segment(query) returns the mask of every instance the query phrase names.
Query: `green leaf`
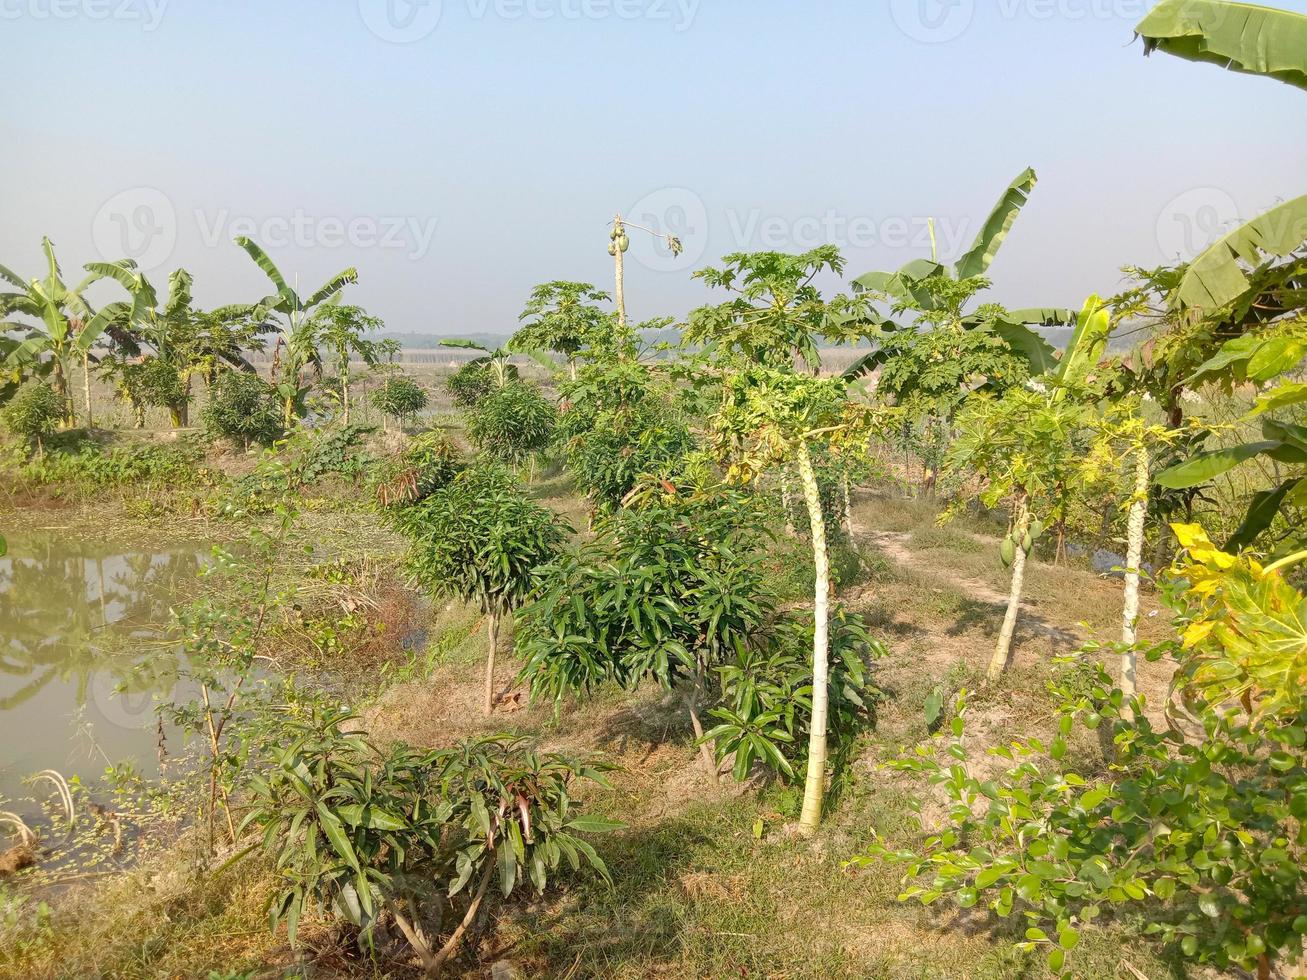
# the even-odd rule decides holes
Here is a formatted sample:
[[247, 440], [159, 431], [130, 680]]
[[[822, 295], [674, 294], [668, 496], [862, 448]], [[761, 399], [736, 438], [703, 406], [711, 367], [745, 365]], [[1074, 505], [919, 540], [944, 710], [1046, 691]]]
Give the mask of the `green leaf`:
[[1307, 15], [1244, 3], [1224, 2], [1220, 0], [1162, 0], [1134, 30], [1143, 39], [1146, 56], [1157, 50], [1189, 61], [1214, 64], [1236, 72], [1267, 76], [1307, 91]]
[[1259, 265], [1268, 257], [1286, 257], [1299, 248], [1307, 237], [1307, 194], [1276, 207], [1228, 233], [1202, 253], [1189, 264], [1179, 284], [1175, 302], [1180, 307], [1220, 308], [1229, 304], [1250, 289], [1250, 281], [1241, 263], [1251, 266]]
[[972, 247], [955, 265], [955, 274], [958, 279], [965, 279], [984, 274], [994, 259], [1038, 181], [1034, 169], [1027, 168], [1013, 180], [991, 212]]
[[587, 833], [604, 833], [624, 829], [628, 826], [623, 822], [611, 820], [590, 814], [585, 814], [570, 820], [566, 825], [567, 829]]
[[316, 808], [321, 826], [333, 849], [353, 870], [358, 871], [360, 867], [357, 856], [339, 818], [328, 809], [324, 803], [316, 802]]
[[1284, 503], [1285, 498], [1307, 479], [1302, 477], [1297, 477], [1283, 482], [1276, 488], [1257, 492], [1253, 497], [1247, 512], [1239, 527], [1225, 544], [1224, 550], [1234, 555], [1251, 546], [1260, 535], [1270, 528]]
[[1171, 489], [1185, 489], [1203, 484], [1228, 471], [1241, 463], [1258, 455], [1280, 448], [1282, 443], [1274, 441], [1264, 441], [1201, 453], [1163, 471], [1154, 476], [1158, 485]]

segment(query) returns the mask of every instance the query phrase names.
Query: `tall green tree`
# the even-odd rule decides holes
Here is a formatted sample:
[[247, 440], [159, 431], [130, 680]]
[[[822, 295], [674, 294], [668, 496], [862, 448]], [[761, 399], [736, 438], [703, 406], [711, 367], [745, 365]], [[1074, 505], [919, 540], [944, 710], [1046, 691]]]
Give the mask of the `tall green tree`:
[[371, 368], [379, 362], [379, 352], [376, 342], [366, 339], [365, 334], [379, 330], [385, 325], [378, 317], [368, 315], [360, 306], [326, 303], [314, 311], [313, 317], [320, 344], [331, 352], [336, 365], [343, 422], [349, 425], [351, 409], [351, 364], [356, 357]]
[[735, 294], [730, 301], [691, 312], [684, 343], [708, 347], [712, 369], [722, 380], [721, 403], [710, 425], [719, 455], [728, 462], [730, 478], [750, 482], [771, 465], [796, 465], [810, 522], [814, 569], [813, 701], [801, 826], [810, 831], [820, 823], [826, 792], [829, 679], [830, 576], [826, 526], [812, 455], [818, 446], [848, 448], [865, 445], [870, 417], [865, 407], [851, 403], [845, 379], [819, 379], [819, 338], [846, 339], [863, 329], [862, 304], [849, 297], [824, 298], [812, 282], [822, 272], [841, 274], [845, 264], [836, 247], [824, 246], [798, 256], [771, 252], [728, 254], [723, 267], [705, 269], [695, 274], [709, 285]]
[[308, 369], [321, 370], [321, 353], [319, 347], [319, 322], [313, 315], [320, 305], [327, 303], [339, 303], [341, 291], [347, 286], [358, 282], [358, 272], [352, 267], [340, 272], [307, 297], [303, 297], [289, 285], [281, 271], [261, 247], [247, 237], [239, 237], [236, 242], [266, 275], [275, 288], [275, 292], [261, 299], [254, 307], [256, 317], [273, 325], [278, 331], [274, 353], [272, 380], [282, 398], [284, 423], [288, 428], [295, 418], [304, 414], [307, 389], [305, 376]]

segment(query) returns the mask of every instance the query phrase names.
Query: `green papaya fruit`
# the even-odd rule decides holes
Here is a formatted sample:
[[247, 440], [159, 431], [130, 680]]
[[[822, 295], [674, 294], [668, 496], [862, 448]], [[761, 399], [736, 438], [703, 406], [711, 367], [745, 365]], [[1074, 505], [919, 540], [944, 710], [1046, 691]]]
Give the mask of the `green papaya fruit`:
[[1010, 535], [1003, 539], [1000, 550], [1000, 557], [1004, 567], [1010, 567], [1013, 563], [1015, 559], [1015, 543]]
[[1033, 539], [1030, 532], [1028, 530], [1023, 536], [1021, 546], [1024, 553], [1029, 555], [1033, 546]]

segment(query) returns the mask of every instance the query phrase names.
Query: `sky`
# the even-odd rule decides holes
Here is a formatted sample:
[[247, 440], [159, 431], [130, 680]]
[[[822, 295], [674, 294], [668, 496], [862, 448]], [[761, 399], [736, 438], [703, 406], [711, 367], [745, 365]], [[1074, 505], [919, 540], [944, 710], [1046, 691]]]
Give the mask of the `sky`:
[[[679, 316], [716, 297], [690, 274], [731, 252], [840, 245], [849, 268], [821, 285], [836, 292], [854, 276], [931, 254], [926, 221], [934, 219], [942, 259], [961, 256], [1006, 185], [1029, 165], [1041, 181], [991, 271], [993, 299], [1014, 306], [1079, 306], [1090, 293], [1116, 291], [1124, 264], [1155, 265], [1193, 255], [1224, 228], [1307, 191], [1307, 95], [1282, 84], [1143, 52], [1132, 31], [1152, 0], [288, 0], [0, 0], [7, 82], [0, 90], [0, 262], [26, 278], [43, 274], [40, 237], [49, 235], [70, 280], [85, 262], [133, 257], [161, 284], [176, 266], [191, 270], [202, 306], [254, 301], [267, 293], [267, 280], [231, 239], [252, 236], [305, 292], [350, 265], [361, 275], [346, 297], [384, 320], [388, 330], [443, 335], [511, 332], [532, 285], [559, 278], [613, 284], [607, 233], [613, 214], [684, 240], [685, 253], [673, 258], [653, 235], [633, 228], [626, 270], [631, 317]], [[93, 299], [113, 300], [118, 286], [101, 282]], [[1307, 14], [1307, 0], [1280, 0], [1278, 5]]]

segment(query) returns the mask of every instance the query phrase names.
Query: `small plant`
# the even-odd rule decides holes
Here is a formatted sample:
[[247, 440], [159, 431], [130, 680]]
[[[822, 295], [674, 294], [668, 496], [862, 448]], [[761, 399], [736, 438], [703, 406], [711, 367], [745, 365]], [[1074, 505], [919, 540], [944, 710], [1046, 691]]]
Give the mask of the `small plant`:
[[284, 434], [283, 416], [278, 394], [275, 388], [254, 374], [237, 371], [223, 371], [215, 380], [210, 391], [210, 400], [203, 412], [204, 423], [212, 433], [238, 443], [247, 449], [254, 443], [270, 445]]
[[384, 511], [409, 506], [424, 500], [437, 490], [449, 483], [464, 465], [458, 449], [443, 432], [432, 430], [420, 434], [401, 452], [379, 463], [372, 473], [370, 482], [378, 504]]
[[[356, 928], [368, 943], [378, 922], [389, 915], [430, 974], [435, 976], [458, 949], [497, 879], [503, 898], [527, 885], [542, 894], [565, 860], [576, 871], [584, 862], [607, 878], [607, 869], [589, 842], [579, 835], [616, 829], [622, 825], [579, 813], [570, 792], [574, 780], [587, 780], [603, 785], [606, 766], [533, 751], [521, 740], [500, 736], [465, 741], [449, 749], [423, 753], [397, 744], [384, 753], [344, 727], [354, 718], [347, 709], [315, 707], [310, 717], [284, 721], [283, 745], [272, 754], [272, 769], [249, 780], [256, 805], [244, 822], [262, 831], [263, 846], [287, 884], [272, 900], [269, 912], [273, 926], [285, 921], [292, 946], [305, 911], [316, 907]], [[443, 912], [464, 903], [464, 913], [438, 950], [428, 936], [429, 921], [448, 922]]]
[[394, 419], [402, 426], [419, 412], [426, 408], [428, 403], [428, 394], [414, 379], [401, 375], [393, 375], [384, 379], [378, 388], [371, 395], [372, 404], [386, 416]]
[[465, 363], [456, 369], [443, 383], [457, 406], [467, 408], [474, 406], [496, 386], [488, 364], [479, 361]]
[[475, 445], [489, 456], [503, 463], [519, 465], [546, 449], [553, 439], [557, 413], [552, 403], [532, 384], [517, 382], [496, 389], [479, 400], [468, 412], [468, 433]]
[[485, 676], [484, 711], [489, 716], [495, 703], [494, 677], [499, 627], [502, 617], [522, 605], [534, 592], [536, 570], [554, 558], [565, 537], [564, 525], [552, 512], [529, 499], [520, 483], [499, 466], [482, 464], [467, 468], [416, 505], [401, 510], [394, 519], [395, 527], [410, 540], [408, 565], [417, 581], [434, 595], [452, 596], [478, 605], [488, 621], [488, 651]]
[[0, 420], [11, 434], [23, 440], [30, 450], [38, 452], [42, 450], [44, 440], [54, 434], [63, 419], [66, 403], [50, 385], [42, 381], [30, 381], [19, 388], [12, 398], [0, 411]]

